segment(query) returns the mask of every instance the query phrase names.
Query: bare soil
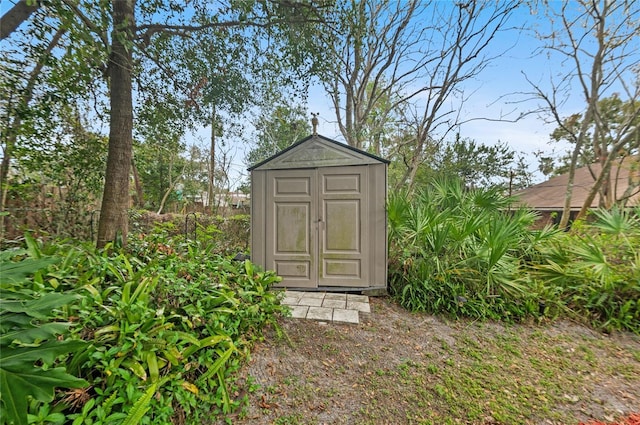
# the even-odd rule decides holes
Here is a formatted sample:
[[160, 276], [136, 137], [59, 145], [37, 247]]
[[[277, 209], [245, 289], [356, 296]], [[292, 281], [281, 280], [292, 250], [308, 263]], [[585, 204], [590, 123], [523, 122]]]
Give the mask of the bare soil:
[[241, 370], [236, 397], [247, 401], [242, 410], [225, 419], [227, 423], [240, 424], [574, 424], [591, 420], [613, 421], [625, 415], [640, 411], [640, 336], [626, 333], [604, 334], [579, 324], [563, 321], [550, 324], [510, 325], [492, 322], [452, 321], [424, 314], [410, 313], [387, 298], [371, 298], [371, 314], [361, 314], [361, 324], [353, 325], [284, 318], [278, 323], [285, 337], [271, 329], [266, 339], [255, 346], [249, 363]]

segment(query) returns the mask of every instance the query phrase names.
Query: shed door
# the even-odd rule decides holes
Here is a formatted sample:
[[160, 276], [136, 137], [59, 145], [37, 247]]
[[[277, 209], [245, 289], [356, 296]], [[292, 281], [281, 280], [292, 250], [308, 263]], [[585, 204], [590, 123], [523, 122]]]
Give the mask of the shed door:
[[367, 194], [368, 176], [368, 166], [350, 166], [319, 169], [319, 218], [319, 286], [326, 286], [365, 287], [369, 285], [369, 265], [367, 260], [369, 251], [367, 226], [368, 210]]
[[266, 223], [266, 265], [283, 278], [282, 286], [309, 288], [321, 286], [368, 287], [369, 265], [366, 259], [369, 251], [367, 226], [368, 204], [366, 199], [368, 171], [367, 166], [351, 166], [316, 169], [286, 170], [271, 170], [267, 172]]
[[283, 284], [287, 286], [310, 288], [317, 287], [317, 185], [316, 169], [305, 169], [301, 170], [272, 170], [267, 172], [266, 221], [266, 265], [283, 278]]

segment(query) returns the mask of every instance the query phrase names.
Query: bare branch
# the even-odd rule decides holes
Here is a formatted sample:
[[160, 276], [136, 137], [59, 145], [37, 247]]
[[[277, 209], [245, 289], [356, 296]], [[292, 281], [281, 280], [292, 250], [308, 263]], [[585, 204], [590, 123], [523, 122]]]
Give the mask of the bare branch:
[[[629, 76], [634, 74], [639, 58], [637, 39], [640, 35], [637, 25], [640, 9], [635, 2], [597, 2], [589, 0], [580, 0], [571, 4], [564, 2], [558, 11], [554, 3], [547, 4], [547, 14], [552, 25], [552, 33], [540, 38], [549, 42], [544, 47], [552, 56], [562, 59], [560, 70], [566, 65], [568, 70], [557, 77], [547, 90], [527, 79], [534, 89], [535, 97], [544, 103], [544, 111], [556, 123], [559, 134], [574, 145], [569, 165], [569, 176], [562, 219], [560, 223], [561, 228], [568, 224], [575, 169], [581, 162], [596, 160], [599, 166], [590, 168], [595, 181], [583, 205], [579, 216], [583, 215], [591, 205], [596, 195], [600, 194], [600, 204], [610, 205], [610, 171], [613, 163], [627, 144], [629, 132], [633, 132], [638, 118], [636, 105], [640, 91], [637, 83], [629, 84]], [[608, 120], [612, 119], [602, 102], [606, 99], [618, 99], [613, 90], [620, 90], [628, 97], [622, 101], [632, 106], [619, 112], [619, 122], [612, 126]], [[563, 106], [575, 91], [575, 84], [579, 86], [583, 112], [567, 118], [562, 116]], [[579, 12], [575, 12], [575, 5], [579, 6]]]

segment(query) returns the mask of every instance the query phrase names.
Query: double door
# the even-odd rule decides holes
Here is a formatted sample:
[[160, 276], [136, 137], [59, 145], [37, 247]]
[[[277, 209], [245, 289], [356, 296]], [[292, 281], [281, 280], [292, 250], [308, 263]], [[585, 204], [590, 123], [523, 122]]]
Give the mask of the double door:
[[350, 287], [368, 287], [369, 270], [368, 257], [369, 247], [367, 187], [368, 183], [368, 169], [365, 165], [314, 169], [274, 170], [267, 171], [266, 228], [266, 265], [283, 278], [283, 285], [290, 287], [311, 288], [335, 286]]

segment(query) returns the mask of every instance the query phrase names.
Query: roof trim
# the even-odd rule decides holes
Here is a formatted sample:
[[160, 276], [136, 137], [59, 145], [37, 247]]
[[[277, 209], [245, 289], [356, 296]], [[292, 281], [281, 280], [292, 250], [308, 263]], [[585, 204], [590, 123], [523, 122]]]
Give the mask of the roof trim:
[[346, 149], [371, 158], [382, 163], [389, 164], [389, 160], [382, 158], [370, 153], [326, 137], [321, 135], [315, 134], [300, 140], [281, 151], [262, 161], [246, 169], [251, 171], [264, 165], [279, 157], [302, 144], [314, 138], [318, 138], [335, 145], [342, 149]]

